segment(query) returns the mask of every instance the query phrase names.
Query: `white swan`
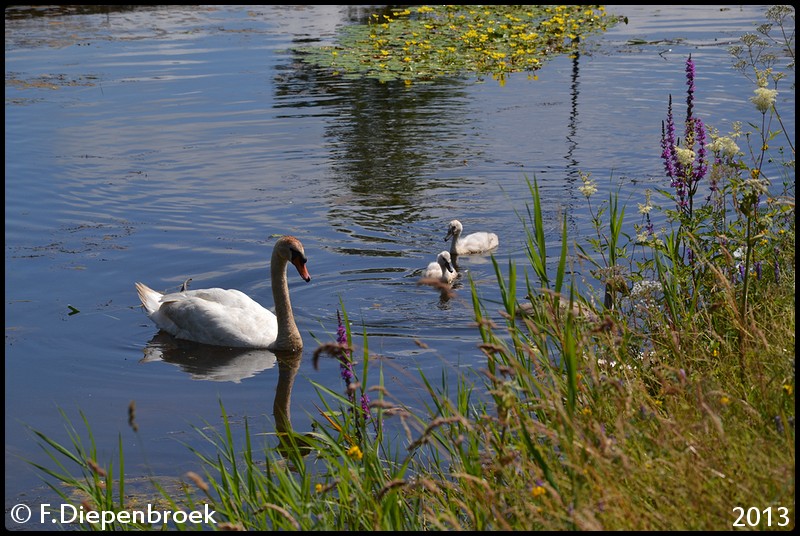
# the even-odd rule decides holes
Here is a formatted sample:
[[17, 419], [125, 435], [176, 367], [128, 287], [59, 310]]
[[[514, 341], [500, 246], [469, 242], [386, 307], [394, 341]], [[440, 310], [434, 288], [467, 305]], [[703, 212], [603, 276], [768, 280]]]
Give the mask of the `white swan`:
[[142, 305], [148, 317], [161, 329], [178, 338], [211, 345], [247, 348], [265, 348], [273, 351], [302, 349], [303, 342], [293, 316], [289, 295], [286, 271], [289, 261], [293, 264], [302, 278], [307, 282], [311, 279], [306, 267], [307, 260], [302, 243], [293, 236], [283, 236], [275, 243], [270, 263], [271, 283], [276, 313], [271, 312], [238, 290], [215, 288], [183, 291], [164, 295], [139, 282], [135, 284]]
[[498, 237], [495, 233], [485, 232], [476, 232], [462, 237], [463, 226], [459, 220], [452, 220], [449, 224], [447, 233], [444, 239], [446, 241], [452, 238], [450, 249], [451, 256], [475, 254], [487, 252], [495, 248], [499, 245], [499, 241]]
[[451, 256], [449, 252], [445, 250], [438, 254], [436, 261], [429, 263], [423, 275], [423, 278], [436, 279], [443, 283], [451, 283], [458, 275], [451, 262]]

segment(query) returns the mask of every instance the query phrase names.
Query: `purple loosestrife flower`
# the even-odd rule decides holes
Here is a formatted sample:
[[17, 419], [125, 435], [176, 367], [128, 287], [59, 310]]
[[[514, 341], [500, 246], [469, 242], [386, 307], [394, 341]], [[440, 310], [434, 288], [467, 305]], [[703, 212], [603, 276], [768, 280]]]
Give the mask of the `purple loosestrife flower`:
[[704, 125], [701, 119], [695, 118], [694, 122], [695, 130], [695, 140], [698, 148], [697, 153], [697, 165], [694, 172], [694, 176], [695, 190], [697, 182], [698, 182], [705, 177], [708, 168], [707, 159], [706, 134]]
[[337, 320], [338, 324], [337, 333], [337, 342], [342, 345], [346, 345], [347, 342], [346, 337], [346, 330], [341, 318], [339, 311], [337, 309]]
[[672, 108], [672, 97], [670, 94], [669, 99], [666, 123], [662, 123], [662, 159], [664, 160], [665, 172], [670, 179], [674, 188], [677, 175], [676, 168], [677, 158], [674, 149], [676, 144], [675, 135], [675, 129]]
[[339, 357], [341, 375], [347, 386], [349, 392], [349, 386], [353, 381], [355, 377], [352, 367], [352, 363], [350, 357], [349, 350], [347, 350], [347, 342], [346, 331], [341, 318], [339, 311], [337, 311], [337, 319], [338, 323], [337, 336], [337, 341], [342, 347]]
[[693, 115], [693, 106], [695, 86], [694, 84], [695, 72], [695, 67], [690, 54], [686, 64], [686, 73], [687, 81], [686, 83], [688, 87], [687, 92], [687, 111], [686, 118], [687, 130], [692, 121]]
[[[347, 338], [345, 326], [343, 324], [341, 316], [337, 309], [337, 320], [338, 324], [337, 333], [337, 343], [343, 347], [339, 355], [341, 376], [346, 385], [346, 390], [351, 403], [353, 400], [353, 390], [350, 389], [350, 385], [356, 382], [356, 377], [353, 368], [351, 356], [347, 344]], [[365, 420], [369, 420], [371, 416], [369, 405], [371, 401], [365, 392], [361, 397], [361, 406]]]
[[686, 139], [686, 149], [693, 149], [696, 145], [696, 163], [686, 166], [685, 185], [688, 189], [689, 199], [689, 210], [691, 211], [692, 199], [697, 190], [697, 185], [701, 179], [705, 177], [707, 169], [706, 133], [702, 120], [693, 116], [695, 85], [695, 66], [690, 54], [686, 62], [687, 91]]
[[692, 199], [697, 190], [697, 186], [700, 180], [705, 177], [708, 170], [705, 127], [700, 119], [693, 117], [695, 85], [695, 67], [690, 55], [686, 65], [687, 87], [687, 107], [683, 147], [681, 147], [680, 140], [676, 139], [671, 94], [669, 98], [668, 111], [666, 122], [662, 124], [662, 157], [664, 161], [665, 171], [671, 182], [671, 187], [675, 188], [677, 207], [685, 214], [692, 215]]
[[364, 416], [365, 420], [370, 420], [371, 416], [370, 407], [370, 400], [367, 394], [363, 393], [361, 397], [361, 406]]

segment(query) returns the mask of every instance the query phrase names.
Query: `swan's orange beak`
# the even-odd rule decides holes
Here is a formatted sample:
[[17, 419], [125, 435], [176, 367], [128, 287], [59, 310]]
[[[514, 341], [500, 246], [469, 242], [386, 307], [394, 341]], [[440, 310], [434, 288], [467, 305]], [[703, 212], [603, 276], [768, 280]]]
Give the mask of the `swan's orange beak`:
[[302, 258], [298, 256], [293, 258], [291, 262], [295, 267], [302, 279], [308, 282], [312, 279], [305, 265], [305, 259]]

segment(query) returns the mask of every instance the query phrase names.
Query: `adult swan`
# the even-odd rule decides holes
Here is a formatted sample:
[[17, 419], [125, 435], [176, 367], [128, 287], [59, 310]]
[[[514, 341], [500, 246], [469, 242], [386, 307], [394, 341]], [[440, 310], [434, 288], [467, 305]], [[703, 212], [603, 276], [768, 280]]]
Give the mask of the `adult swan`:
[[135, 284], [139, 298], [148, 317], [161, 329], [178, 338], [216, 346], [264, 348], [274, 351], [296, 351], [302, 349], [303, 342], [293, 316], [286, 274], [288, 263], [292, 263], [306, 283], [311, 279], [306, 267], [307, 260], [301, 242], [293, 236], [283, 236], [274, 245], [270, 265], [271, 283], [276, 313], [271, 312], [240, 291], [233, 289], [212, 288], [163, 294], [154, 290], [139, 282]]

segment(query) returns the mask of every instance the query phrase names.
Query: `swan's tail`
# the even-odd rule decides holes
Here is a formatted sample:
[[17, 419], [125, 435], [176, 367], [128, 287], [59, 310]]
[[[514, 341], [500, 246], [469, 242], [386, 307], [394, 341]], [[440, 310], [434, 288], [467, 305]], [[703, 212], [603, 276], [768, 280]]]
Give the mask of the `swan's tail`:
[[148, 316], [151, 315], [159, 309], [162, 294], [137, 281], [135, 284], [140, 301]]

